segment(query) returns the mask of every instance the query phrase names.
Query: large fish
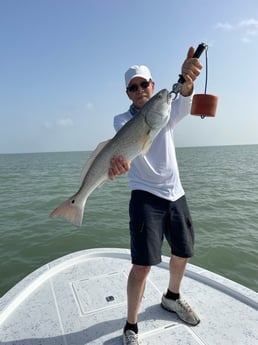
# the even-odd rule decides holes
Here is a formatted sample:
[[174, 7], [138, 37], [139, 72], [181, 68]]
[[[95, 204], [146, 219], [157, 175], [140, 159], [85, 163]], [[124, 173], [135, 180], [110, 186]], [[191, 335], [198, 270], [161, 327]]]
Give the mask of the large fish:
[[80, 189], [72, 196], [52, 212], [50, 217], [54, 218], [61, 217], [75, 225], [80, 226], [82, 222], [85, 204], [89, 196], [94, 190], [98, 186], [104, 183], [108, 178], [108, 173], [110, 166], [110, 162], [113, 156], [121, 156], [130, 161], [140, 154], [145, 154], [150, 147], [154, 139], [162, 128], [166, 125], [169, 119], [171, 108], [171, 95], [165, 88], [151, 98], [136, 115], [121, 128], [112, 139], [99, 144], [89, 159], [82, 173]]

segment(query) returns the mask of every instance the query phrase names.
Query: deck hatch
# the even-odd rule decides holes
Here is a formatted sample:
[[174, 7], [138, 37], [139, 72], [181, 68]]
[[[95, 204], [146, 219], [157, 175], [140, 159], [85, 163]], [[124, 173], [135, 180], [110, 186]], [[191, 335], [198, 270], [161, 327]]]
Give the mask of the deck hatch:
[[99, 275], [88, 279], [84, 279], [72, 282], [72, 287], [76, 301], [79, 307], [82, 314], [95, 313], [106, 308], [114, 308], [115, 306], [119, 306], [126, 303], [126, 297], [127, 275], [123, 272], [113, 272], [103, 275]]

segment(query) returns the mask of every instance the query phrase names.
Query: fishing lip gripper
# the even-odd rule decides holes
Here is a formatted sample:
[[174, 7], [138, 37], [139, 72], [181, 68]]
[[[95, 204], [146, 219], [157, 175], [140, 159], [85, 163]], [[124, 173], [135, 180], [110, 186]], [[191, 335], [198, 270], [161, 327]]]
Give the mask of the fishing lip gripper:
[[[171, 96], [173, 93], [173, 99], [176, 99], [182, 88], [182, 86], [185, 81], [185, 79], [181, 73], [179, 76], [178, 82], [174, 84], [173, 83], [172, 89], [170, 92]], [[199, 58], [205, 49], [209, 48], [208, 47], [205, 43], [201, 43], [197, 48], [192, 58]]]
[[[204, 94], [196, 94], [193, 96], [191, 110], [191, 115], [195, 115], [200, 116], [203, 120], [206, 116], [210, 117], [214, 117], [216, 112], [218, 100], [217, 96], [206, 93], [207, 87], [207, 74], [208, 76], [207, 67], [207, 52], [208, 46], [204, 43], [199, 44], [199, 45], [194, 53], [193, 58], [199, 58], [205, 49], [206, 51], [206, 73], [205, 90]], [[180, 92], [181, 92], [182, 86], [185, 81], [184, 77], [180, 73], [179, 77], [178, 82], [173, 85], [170, 93], [174, 101]]]

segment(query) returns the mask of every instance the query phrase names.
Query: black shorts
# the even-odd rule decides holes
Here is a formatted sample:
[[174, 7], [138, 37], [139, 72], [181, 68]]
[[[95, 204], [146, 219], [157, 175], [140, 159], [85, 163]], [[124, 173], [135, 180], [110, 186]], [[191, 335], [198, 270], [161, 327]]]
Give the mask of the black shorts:
[[188, 258], [193, 255], [194, 233], [192, 222], [185, 196], [182, 197], [174, 202], [161, 198], [145, 191], [135, 190], [131, 194], [131, 198], [129, 206], [130, 224], [131, 248], [132, 263], [138, 265], [145, 265], [143, 266], [155, 265], [161, 262], [161, 251], [164, 235], [167, 240], [171, 249], [171, 254], [184, 258]]

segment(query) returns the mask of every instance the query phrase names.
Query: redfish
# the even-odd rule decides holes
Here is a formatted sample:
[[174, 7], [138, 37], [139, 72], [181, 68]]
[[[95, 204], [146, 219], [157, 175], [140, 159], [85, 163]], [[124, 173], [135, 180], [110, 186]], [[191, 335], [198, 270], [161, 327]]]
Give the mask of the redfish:
[[89, 195], [94, 191], [96, 187], [102, 185], [108, 178], [108, 174], [111, 159], [115, 156], [123, 156], [126, 160], [131, 161], [140, 154], [144, 155], [150, 147], [154, 139], [160, 131], [168, 122], [170, 116], [172, 99], [168, 90], [164, 89], [156, 94], [142, 107], [140, 111], [121, 128], [112, 139], [106, 141], [99, 144], [87, 162], [81, 177], [81, 183], [78, 191], [58, 207], [51, 213], [50, 217], [55, 218], [61, 217], [77, 226], [81, 226], [83, 218], [84, 208]]

